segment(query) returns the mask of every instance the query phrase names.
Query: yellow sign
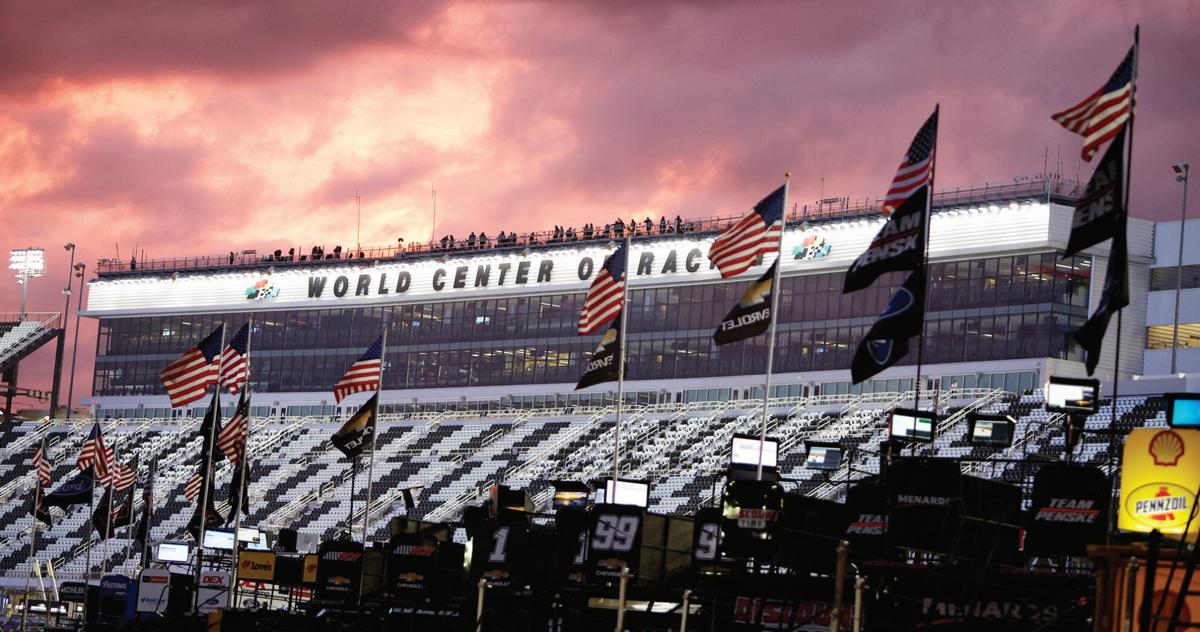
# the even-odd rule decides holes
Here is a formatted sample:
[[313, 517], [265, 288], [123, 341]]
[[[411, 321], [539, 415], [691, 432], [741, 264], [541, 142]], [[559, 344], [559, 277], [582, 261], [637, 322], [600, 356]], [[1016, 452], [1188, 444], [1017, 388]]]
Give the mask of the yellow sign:
[[315, 583], [317, 578], [316, 570], [317, 572], [318, 556], [315, 554], [306, 554], [303, 559], [302, 583], [309, 584]]
[[[1196, 508], [1194, 504], [1197, 487], [1200, 483], [1200, 430], [1161, 428], [1139, 428], [1130, 432], [1126, 439], [1123, 454], [1118, 521], [1118, 529], [1131, 532], [1149, 532], [1155, 529], [1166, 535], [1180, 536], [1188, 522], [1189, 516]], [[1188, 535], [1188, 540], [1195, 540], [1200, 528], [1200, 514], [1193, 519]]]
[[273, 552], [265, 551], [241, 551], [239, 555], [238, 578], [242, 580], [253, 580], [273, 582], [275, 573], [276, 557]]

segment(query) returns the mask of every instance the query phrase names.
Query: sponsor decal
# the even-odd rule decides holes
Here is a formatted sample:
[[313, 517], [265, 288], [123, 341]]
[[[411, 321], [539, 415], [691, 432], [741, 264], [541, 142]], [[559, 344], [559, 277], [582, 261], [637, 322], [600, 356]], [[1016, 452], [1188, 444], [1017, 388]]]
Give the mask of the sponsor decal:
[[1153, 459], [1156, 466], [1175, 467], [1186, 452], [1183, 438], [1173, 430], [1164, 430], [1156, 434], [1151, 440], [1147, 450]]
[[275, 287], [269, 276], [256, 282], [253, 286], [249, 287], [245, 290], [245, 298], [248, 300], [268, 300], [276, 298], [280, 292], [279, 288]]
[[[734, 623], [745, 625], [758, 625], [760, 630], [794, 630], [813, 631], [830, 629], [832, 604], [822, 601], [789, 601], [740, 596], [736, 599], [733, 614]], [[851, 609], [845, 608], [839, 617], [840, 629], [851, 629]]]
[[922, 616], [952, 619], [968, 619], [1001, 620], [1036, 622], [1051, 622], [1060, 620], [1058, 605], [1053, 604], [1040, 604], [1033, 602], [1021, 602], [1002, 600], [983, 600], [963, 602], [945, 601], [927, 597], [922, 599]]
[[935, 496], [910, 494], [898, 494], [896, 498], [896, 503], [902, 505], [938, 506], [939, 507], [949, 506], [952, 502], [952, 498]]
[[358, 551], [327, 551], [321, 559], [328, 561], [357, 562], [361, 558], [362, 553]]
[[[1197, 485], [1200, 485], [1200, 430], [1190, 429], [1136, 428], [1127, 435], [1123, 453], [1120, 486], [1120, 501], [1118, 513], [1118, 530], [1145, 533], [1156, 529], [1166, 535], [1178, 537], [1182, 535], [1192, 511]], [[1200, 529], [1200, 520], [1193, 520], [1187, 535], [1188, 541], [1194, 541]]]
[[1046, 506], [1039, 508], [1034, 519], [1043, 522], [1095, 524], [1100, 512], [1094, 499], [1050, 498]]
[[432, 557], [436, 552], [436, 547], [415, 545], [398, 545], [392, 550], [396, 555], [400, 555], [418, 557]]
[[793, 248], [793, 256], [794, 260], [798, 260], [815, 259], [827, 256], [832, 248], [823, 235], [813, 234], [805, 237], [801, 242], [801, 244]]
[[737, 520], [737, 523], [740, 528], [753, 529], [766, 529], [768, 522], [774, 522], [778, 520], [778, 512], [768, 509], [746, 508], [739, 508]]
[[887, 529], [887, 519], [886, 515], [876, 514], [859, 514], [856, 520], [850, 523], [847, 528], [845, 533], [849, 535], [865, 535], [880, 536], [885, 534]]

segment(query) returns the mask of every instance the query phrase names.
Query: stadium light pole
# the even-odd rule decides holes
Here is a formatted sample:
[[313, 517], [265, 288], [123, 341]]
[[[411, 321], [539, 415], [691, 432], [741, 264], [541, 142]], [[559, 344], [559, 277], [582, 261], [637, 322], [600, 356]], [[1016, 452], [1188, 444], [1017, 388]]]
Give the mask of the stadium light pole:
[[75, 376], [79, 334], [80, 314], [84, 289], [85, 264], [81, 262], [72, 266], [75, 276], [80, 279], [80, 285], [75, 316], [74, 333], [70, 374], [68, 385], [67, 406], [65, 420], [67, 423], [71, 420], [73, 409], [73, 391]]
[[18, 283], [21, 287], [21, 295], [19, 320], [24, 322], [26, 315], [26, 309], [27, 287], [30, 280], [44, 275], [45, 271], [44, 249], [31, 247], [22, 249], [14, 249], [10, 251], [10, 269], [15, 272]]
[[1174, 164], [1172, 167], [1177, 182], [1182, 182], [1183, 186], [1181, 209], [1181, 222], [1179, 230], [1179, 237], [1177, 267], [1176, 271], [1177, 275], [1176, 289], [1174, 301], [1174, 314], [1172, 340], [1170, 370], [1171, 375], [1176, 374], [1177, 370], [1178, 336], [1179, 332], [1180, 306], [1183, 272], [1184, 235], [1186, 220], [1188, 179], [1190, 166], [1187, 162]]

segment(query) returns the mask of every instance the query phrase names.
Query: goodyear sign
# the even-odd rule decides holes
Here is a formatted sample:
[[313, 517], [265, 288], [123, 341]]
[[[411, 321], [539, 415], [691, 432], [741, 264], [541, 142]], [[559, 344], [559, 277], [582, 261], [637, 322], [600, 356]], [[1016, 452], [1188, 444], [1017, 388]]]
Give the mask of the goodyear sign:
[[[1200, 430], [1161, 428], [1141, 428], [1131, 431], [1124, 444], [1118, 526], [1121, 531], [1138, 532], [1149, 532], [1156, 529], [1166, 535], [1180, 536], [1188, 522], [1188, 517], [1197, 509], [1194, 505], [1197, 488], [1200, 483]], [[1195, 540], [1200, 527], [1200, 515], [1194, 519], [1188, 535], [1188, 540]]]
[[273, 582], [275, 576], [276, 558], [274, 552], [264, 551], [240, 551], [238, 559], [238, 579], [243, 580], [253, 580], [269, 582]]

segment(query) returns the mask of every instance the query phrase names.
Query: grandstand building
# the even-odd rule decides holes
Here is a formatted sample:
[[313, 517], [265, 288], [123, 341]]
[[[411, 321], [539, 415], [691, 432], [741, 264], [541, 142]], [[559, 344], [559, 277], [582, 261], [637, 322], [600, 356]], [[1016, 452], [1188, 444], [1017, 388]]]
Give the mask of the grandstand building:
[[[360, 257], [312, 260], [235, 255], [136, 262], [102, 262], [90, 288], [85, 315], [100, 319], [92, 404], [100, 417], [164, 417], [172, 414], [158, 376], [162, 368], [224, 321], [233, 331], [253, 315], [252, 352], [256, 416], [325, 415], [337, 413], [329, 390], [345, 368], [386, 328], [385, 412], [455, 407], [490, 408], [600, 404], [611, 397], [612, 385], [572, 392], [598, 337], [576, 336], [575, 327], [584, 292], [611, 246], [606, 239], [563, 241], [523, 239], [520, 244], [482, 249], [371, 251]], [[1076, 187], [1061, 182], [1033, 180], [1017, 184], [944, 191], [935, 196], [930, 250], [931, 280], [924, 358], [928, 387], [999, 388], [1016, 393], [1037, 388], [1048, 374], [1082, 374], [1081, 351], [1068, 334], [1086, 319], [1099, 300], [1107, 257], [1106, 243], [1065, 261], [1059, 257], [1068, 237]], [[728, 219], [690, 221], [680, 229], [638, 231], [631, 258], [627, 397], [639, 403], [715, 401], [761, 397], [765, 336], [719, 348], [711, 340], [712, 331], [761, 266], [731, 282], [722, 280], [705, 256], [715, 234]], [[840, 204], [792, 209], [785, 234], [775, 396], [899, 391], [911, 387], [916, 353], [866, 385], [850, 386], [848, 368], [857, 343], [903, 278], [887, 275], [870, 290], [841, 294], [843, 271], [868, 243], [882, 220], [875, 204]], [[1146, 337], [1146, 296], [1153, 246], [1153, 223], [1132, 219], [1130, 229], [1132, 305], [1124, 311], [1121, 366], [1114, 366], [1115, 326], [1111, 326], [1098, 376], [1139, 374]]]
[[[594, 481], [610, 474], [617, 448], [623, 478], [651, 481], [649, 512], [687, 515], [719, 498], [733, 434], [758, 431], [762, 419], [762, 340], [714, 348], [712, 330], [761, 267], [730, 283], [710, 269], [704, 254], [723, 218], [638, 234], [633, 248], [628, 395], [618, 443], [611, 384], [572, 390], [599, 336], [576, 336], [576, 319], [585, 289], [608, 251], [607, 239], [529, 244], [527, 236], [497, 249], [367, 251], [362, 258], [305, 260], [244, 255], [137, 262], [104, 262], [91, 286], [86, 315], [101, 321], [92, 404], [118, 461], [156, 465], [151, 540], [183, 540], [195, 504], [183, 494], [203, 444], [199, 433], [202, 405], [173, 415], [158, 379], [160, 370], [223, 321], [234, 328], [254, 316], [252, 347], [254, 401], [247, 456], [252, 465], [250, 512], [241, 523], [273, 532], [286, 527], [326, 540], [363, 521], [368, 489], [362, 482], [351, 492], [352, 469], [329, 439], [365, 393], [333, 406], [332, 385], [386, 325], [388, 331], [381, 425], [377, 437], [369, 536], [386, 539], [389, 518], [411, 515], [434, 522], [458, 519], [464, 507], [485, 498], [497, 482], [528, 491], [539, 510], [550, 507], [551, 481]], [[1030, 183], [938, 193], [931, 246], [932, 278], [924, 375], [939, 390], [926, 405], [941, 414], [929, 454], [972, 458], [963, 471], [1021, 485], [1027, 497], [1035, 465], [1063, 458], [1065, 417], [1045, 411], [1041, 385], [1048, 375], [1082, 375], [1081, 355], [1066, 333], [1095, 309], [1107, 264], [1105, 245], [1061, 261], [1071, 221], [1072, 189], [1056, 184]], [[873, 204], [789, 211], [784, 247], [782, 317], [768, 433], [779, 441], [779, 474], [801, 493], [838, 499], [855, 479], [878, 472], [878, 460], [863, 453], [887, 437], [887, 411], [913, 402], [913, 356], [859, 389], [849, 386], [848, 365], [859, 336], [876, 316], [899, 279], [884, 277], [873, 290], [841, 295], [841, 274], [874, 233], [880, 218]], [[70, 478], [92, 422], [26, 422], [0, 429], [0, 585], [23, 586], [32, 528], [27, 514], [35, 477], [28, 465], [32, 449], [45, 438], [55, 487]], [[1134, 220], [1129, 228], [1132, 304], [1124, 311], [1120, 368], [1114, 364], [1115, 322], [1097, 374], [1140, 375], [1148, 334], [1163, 323], [1147, 319], [1147, 292], [1160, 264], [1154, 223]], [[37, 557], [64, 578], [138, 567], [126, 544], [93, 541], [88, 510], [54, 510], [54, 526], [37, 532]], [[1159, 389], [1146, 380], [1123, 382], [1120, 399], [1086, 422], [1091, 429], [1166, 425]], [[1000, 451], [967, 443], [965, 419], [970, 411], [1005, 414], [1016, 420], [1013, 446]], [[805, 468], [805, 443], [839, 442], [849, 454], [835, 473]], [[1107, 436], [1088, 434], [1074, 452], [1075, 461], [1114, 471]], [[232, 469], [223, 463], [216, 473], [222, 512]]]

